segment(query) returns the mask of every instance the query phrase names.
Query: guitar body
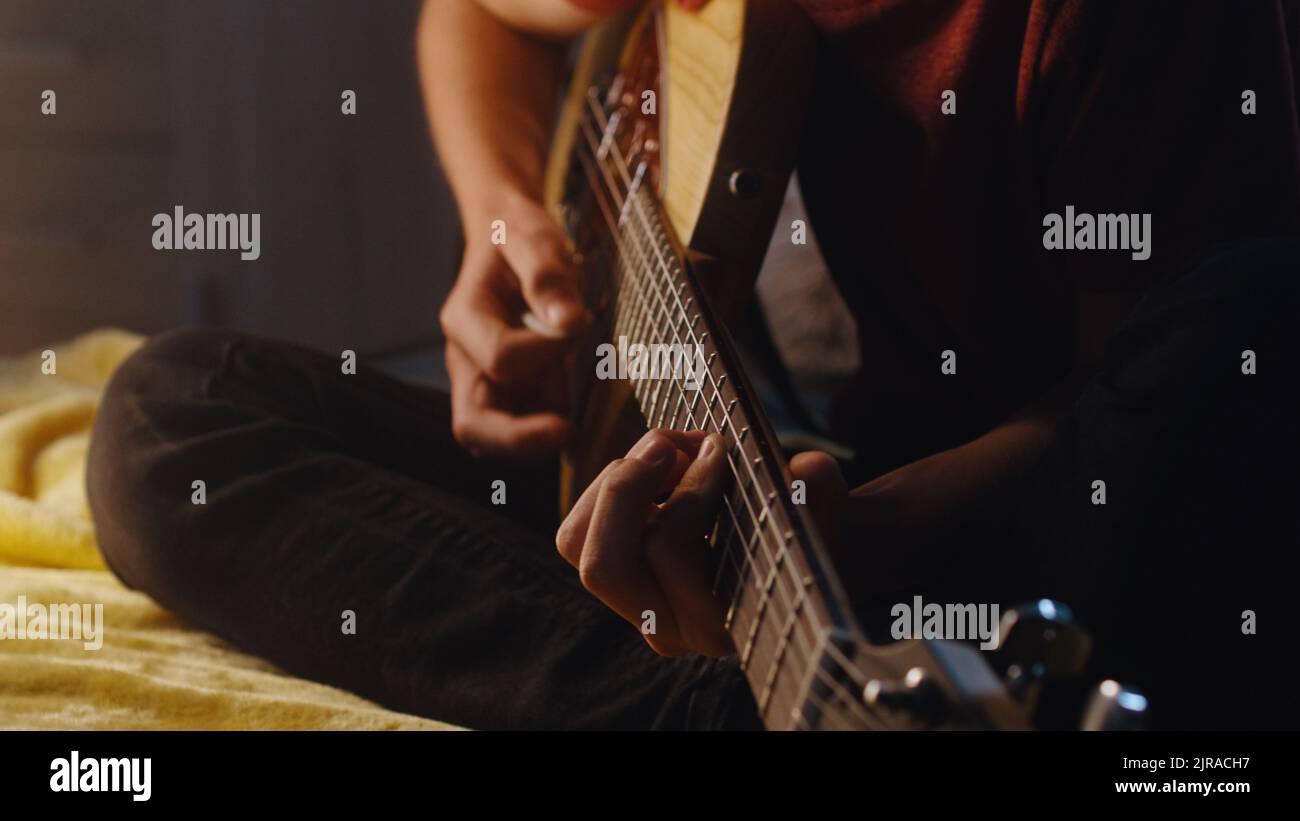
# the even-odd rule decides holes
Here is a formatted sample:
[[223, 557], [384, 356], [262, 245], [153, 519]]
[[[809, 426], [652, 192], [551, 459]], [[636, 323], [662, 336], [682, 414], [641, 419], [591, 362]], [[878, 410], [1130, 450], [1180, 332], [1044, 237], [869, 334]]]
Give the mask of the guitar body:
[[[726, 322], [741, 310], [758, 274], [792, 172], [813, 74], [814, 36], [810, 23], [792, 2], [714, 0], [697, 12], [686, 12], [673, 3], [648, 3], [644, 8], [614, 17], [587, 35], [558, 124], [547, 169], [546, 200], [562, 221], [572, 154], [583, 138], [579, 126], [591, 87], [607, 85], [614, 76], [624, 77], [623, 130], [630, 134], [640, 126], [660, 144], [647, 170], [675, 235], [703, 283], [714, 309]], [[562, 508], [566, 511], [585, 487], [611, 461], [623, 455], [647, 429], [626, 380], [602, 380], [586, 386], [589, 392], [579, 395], [577, 449], [570, 449], [563, 459]], [[644, 113], [645, 91], [654, 91], [655, 113]], [[588, 277], [600, 277], [604, 272], [588, 271]], [[589, 376], [595, 367], [578, 370]]]
[[[563, 505], [566, 511], [607, 463], [623, 455], [648, 427], [718, 432], [723, 441], [731, 479], [709, 542], [717, 569], [713, 593], [725, 607], [725, 621], [765, 726], [774, 729], [876, 729], [930, 727], [1025, 727], [1023, 717], [979, 652], [963, 644], [925, 640], [873, 646], [856, 624], [849, 601], [805, 508], [791, 499], [792, 476], [725, 328], [744, 307], [764, 256], [794, 163], [814, 61], [812, 27], [790, 0], [711, 0], [700, 12], [683, 12], [674, 2], [652, 2], [589, 33], [553, 141], [546, 186], [547, 203], [571, 240], [585, 278], [587, 303], [595, 318], [589, 337], [577, 344], [574, 405], [578, 431], [563, 460]], [[624, 342], [633, 347], [691, 350], [690, 368], [662, 373], [622, 371]], [[601, 371], [601, 359], [617, 343], [619, 372]]]

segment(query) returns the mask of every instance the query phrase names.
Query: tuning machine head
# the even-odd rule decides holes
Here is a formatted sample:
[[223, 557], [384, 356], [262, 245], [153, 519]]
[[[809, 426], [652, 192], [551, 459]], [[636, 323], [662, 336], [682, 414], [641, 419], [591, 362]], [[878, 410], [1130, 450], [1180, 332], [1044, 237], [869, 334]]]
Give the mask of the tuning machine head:
[[949, 708], [940, 686], [924, 673], [921, 667], [912, 667], [900, 681], [870, 679], [863, 689], [863, 700], [870, 706], [883, 708], [906, 715], [926, 726], [934, 726], [943, 722], [949, 715]]
[[1092, 645], [1091, 637], [1075, 622], [1069, 607], [1049, 599], [1040, 600], [1013, 608], [1003, 616], [999, 628], [998, 662], [1007, 677], [1008, 687], [1023, 703], [1032, 708], [1040, 683], [1046, 679], [1067, 677], [1079, 674], [1086, 664]]
[[1107, 730], [1112, 731], [1133, 731], [1146, 729], [1148, 716], [1148, 700], [1136, 689], [1124, 686], [1113, 680], [1106, 680], [1101, 683], [1093, 694], [1085, 710], [1080, 729], [1087, 731]]

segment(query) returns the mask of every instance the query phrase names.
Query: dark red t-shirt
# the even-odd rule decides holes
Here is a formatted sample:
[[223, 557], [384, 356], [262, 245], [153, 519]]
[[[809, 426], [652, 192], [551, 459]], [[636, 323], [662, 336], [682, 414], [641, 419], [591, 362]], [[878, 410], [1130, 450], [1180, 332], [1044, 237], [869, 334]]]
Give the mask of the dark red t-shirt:
[[[1040, 396], [1075, 366], [1076, 337], [1097, 331], [1076, 326], [1077, 304], [1091, 292], [1138, 294], [1162, 277], [1183, 269], [1217, 241], [1300, 233], [1300, 151], [1295, 98], [1297, 16], [1290, 0], [1222, 0], [1190, 4], [1173, 0], [799, 0], [824, 37], [814, 105], [799, 174], [813, 227], [837, 283], [859, 324], [863, 374], [835, 406], [837, 428], [872, 458], [866, 472], [877, 472], [972, 438]], [[1150, 258], [1140, 261], [1124, 250], [1044, 250], [1044, 215], [1077, 212], [1151, 214]], [[957, 352], [957, 376], [940, 373], [940, 353]], [[629, 5], [615, 0], [574, 0], [587, 7]], [[954, 91], [956, 114], [943, 113], [944, 92]], [[1243, 114], [1245, 91], [1254, 92], [1255, 114]]]

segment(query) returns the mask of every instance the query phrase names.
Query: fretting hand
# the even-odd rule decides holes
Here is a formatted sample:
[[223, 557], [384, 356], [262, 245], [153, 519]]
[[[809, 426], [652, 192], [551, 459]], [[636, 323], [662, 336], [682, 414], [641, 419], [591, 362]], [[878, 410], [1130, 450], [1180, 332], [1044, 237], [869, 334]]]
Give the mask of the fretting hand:
[[[706, 540], [720, 509], [730, 476], [722, 438], [717, 434], [655, 430], [648, 432], [626, 456], [609, 464], [584, 492], [560, 527], [555, 541], [560, 554], [577, 569], [585, 588], [638, 629], [653, 649], [664, 656], [691, 652], [720, 657], [734, 651], [733, 641], [724, 628], [724, 606], [712, 596], [716, 561]], [[822, 532], [834, 536], [835, 518], [845, 496], [845, 484], [833, 459], [822, 453], [799, 454], [791, 463], [792, 472], [807, 483], [810, 511]]]

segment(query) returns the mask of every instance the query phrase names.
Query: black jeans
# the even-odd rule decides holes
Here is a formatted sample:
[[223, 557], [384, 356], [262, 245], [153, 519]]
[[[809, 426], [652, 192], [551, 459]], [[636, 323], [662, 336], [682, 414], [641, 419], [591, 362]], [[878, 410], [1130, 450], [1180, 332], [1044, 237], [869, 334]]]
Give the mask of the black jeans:
[[[121, 366], [107, 390], [95, 427], [88, 471], [91, 504], [105, 560], [119, 577], [184, 618], [291, 672], [350, 690], [393, 708], [478, 728], [712, 728], [757, 726], [755, 707], [734, 660], [656, 657], [631, 628], [587, 594], [555, 551], [554, 467], [523, 468], [477, 463], [453, 443], [446, 396], [389, 379], [360, 364], [357, 375], [343, 375], [339, 358], [221, 330], [172, 331], [153, 339]], [[880, 583], [861, 595], [866, 621], [917, 594], [929, 601], [1015, 603], [1048, 595], [1070, 603], [1098, 642], [1088, 684], [1105, 675], [1136, 683], [1151, 695], [1156, 723], [1166, 726], [1293, 726], [1287, 666], [1297, 623], [1290, 593], [1300, 540], [1296, 321], [1300, 318], [1300, 242], [1276, 241], [1227, 248], [1145, 298], [1112, 339], [1104, 369], [1087, 384], [1046, 455], [1021, 482], [1003, 486], [939, 539], [881, 559]], [[1244, 610], [1256, 611], [1258, 634], [1242, 634]], [[1242, 351], [1255, 351], [1258, 373], [1242, 374]], [[506, 505], [492, 504], [494, 481], [505, 481]], [[206, 483], [206, 505], [192, 504], [195, 481]], [[1093, 504], [1095, 480], [1106, 482], [1106, 504]], [[343, 630], [348, 611], [355, 615], [355, 635]]]
[[[628, 625], [588, 594], [555, 549], [557, 494], [554, 468], [523, 469], [475, 462], [451, 440], [447, 395], [395, 381], [359, 364], [356, 375], [343, 375], [340, 358], [218, 329], [170, 331], [152, 339], [120, 367], [107, 390], [94, 430], [87, 482], [101, 549], [114, 574], [173, 612], [292, 673], [350, 690], [391, 708], [475, 728], [712, 728], [757, 726], [756, 711], [735, 661], [657, 657]], [[495, 481], [505, 481], [505, 506], [491, 504]], [[206, 505], [192, 504], [195, 481], [205, 482]], [[343, 632], [348, 611], [355, 617], [355, 635]]]

